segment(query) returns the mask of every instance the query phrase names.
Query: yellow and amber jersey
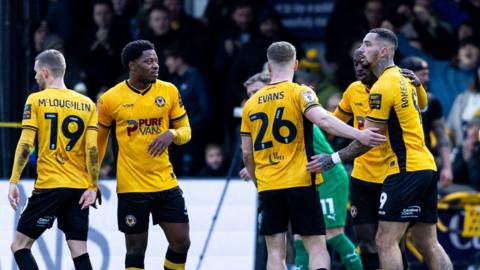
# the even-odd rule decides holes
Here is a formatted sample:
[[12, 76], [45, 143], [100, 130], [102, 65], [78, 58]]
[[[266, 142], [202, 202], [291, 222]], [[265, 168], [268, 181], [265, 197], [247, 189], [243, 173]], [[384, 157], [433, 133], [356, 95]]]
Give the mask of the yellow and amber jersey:
[[[349, 86], [344, 93], [340, 102], [334, 113], [335, 116], [345, 122], [347, 122], [353, 119], [353, 124], [355, 128], [362, 130], [364, 127], [366, 116], [370, 110], [369, 103], [369, 91], [365, 85], [359, 81], [356, 81], [349, 85]], [[353, 170], [351, 175], [355, 178], [361, 180], [374, 183], [383, 183], [388, 169], [387, 163], [387, 159], [392, 156], [392, 152], [388, 142], [373, 148], [371, 150], [355, 159]]]
[[169, 160], [168, 148], [160, 156], [153, 157], [148, 152], [148, 146], [160, 135], [167, 131], [172, 123], [187, 117], [179, 92], [173, 84], [158, 80], [147, 89], [142, 92], [138, 91], [126, 81], [121, 82], [102, 95], [98, 101], [99, 119], [99, 125], [111, 128], [111, 132], [114, 139], [114, 149], [117, 165], [117, 193], [140, 192], [154, 192], [166, 190], [179, 186], [171, 164]]
[[310, 109], [316, 106], [320, 106], [314, 92], [308, 88], [288, 81], [266, 85], [248, 100], [243, 108], [241, 130], [242, 136], [251, 136], [253, 144], [253, 152], [255, 164], [255, 174], [257, 179], [258, 191], [272, 190], [308, 186], [314, 182], [319, 185], [322, 181], [321, 174], [311, 174], [305, 169], [309, 158], [314, 155], [313, 146], [313, 124], [303, 116]]
[[436, 166], [432, 155], [428, 149], [425, 143], [420, 111], [416, 94], [416, 88], [411, 84], [409, 80], [401, 75], [399, 67], [393, 66], [386, 69], [371, 89], [369, 101], [370, 111], [367, 115], [367, 120], [374, 122], [388, 124], [388, 140], [393, 153], [387, 161], [388, 168], [387, 172], [387, 176], [402, 171], [410, 172], [424, 170], [436, 170]]
[[86, 160], [85, 133], [87, 129], [98, 130], [97, 123], [97, 113], [95, 104], [87, 97], [69, 89], [45, 89], [45, 90], [31, 94], [26, 101], [23, 115], [22, 128], [36, 130], [37, 156], [37, 178], [35, 182], [35, 188], [88, 188], [89, 184]]

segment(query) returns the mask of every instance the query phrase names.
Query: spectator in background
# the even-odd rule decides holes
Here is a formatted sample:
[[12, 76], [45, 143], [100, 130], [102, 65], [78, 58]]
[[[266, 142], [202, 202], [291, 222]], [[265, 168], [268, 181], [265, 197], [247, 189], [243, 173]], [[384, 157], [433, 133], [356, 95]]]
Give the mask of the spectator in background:
[[466, 138], [460, 146], [454, 151], [455, 155], [453, 163], [454, 178], [456, 183], [469, 185], [478, 191], [480, 191], [480, 144], [479, 140], [480, 124], [480, 109], [473, 118], [469, 121], [468, 125]]
[[[420, 49], [437, 59], [449, 59], [455, 52], [456, 43], [453, 38], [453, 31], [452, 27], [438, 17], [435, 13], [430, 1], [416, 0], [413, 5], [409, 5], [403, 3], [398, 7], [397, 12], [399, 16], [403, 16], [403, 23], [401, 26], [401, 32], [411, 40], [415, 40], [420, 48]], [[442, 44], [442, 46], [438, 46], [438, 44]]]
[[219, 145], [214, 143], [211, 143], [206, 146], [205, 151], [205, 164], [203, 168], [199, 172], [198, 176], [203, 177], [225, 177], [227, 173], [228, 169], [226, 165], [228, 165], [224, 161], [224, 157], [222, 149]]
[[40, 53], [44, 50], [44, 42], [46, 37], [49, 33], [49, 30], [47, 22], [43, 19], [35, 28], [33, 38], [33, 53], [34, 55], [38, 55]]
[[417, 48], [412, 47], [408, 39], [403, 35], [398, 32], [398, 52], [403, 56], [417, 56], [427, 61], [431, 78], [430, 83], [430, 90], [439, 100], [442, 106], [444, 116], [448, 115], [451, 109], [453, 102], [459, 93], [467, 89], [475, 77], [476, 67], [479, 62], [480, 57], [479, 44], [478, 40], [473, 38], [465, 38], [461, 43], [455, 56], [451, 61], [443, 60], [436, 60]]
[[475, 114], [480, 108], [480, 65], [478, 65], [476, 69], [476, 75], [474, 81], [469, 88], [457, 96], [454, 102], [451, 110], [447, 120], [447, 126], [452, 130], [456, 144], [457, 145], [462, 145], [467, 133], [468, 124]]
[[[85, 73], [80, 67], [76, 61], [70, 61], [66, 70], [64, 78], [66, 86], [70, 89], [74, 90], [84, 95], [87, 95], [87, 87], [85, 81]], [[66, 45], [64, 41], [60, 36], [53, 34], [46, 36], [44, 43], [44, 50], [53, 49], [60, 51], [63, 55], [68, 56], [70, 55], [70, 52], [66, 50]]]
[[240, 3], [235, 5], [230, 16], [231, 19], [228, 24], [224, 26], [223, 31], [220, 35], [219, 42], [217, 46], [217, 54], [215, 60], [215, 68], [216, 74], [220, 73], [226, 75], [230, 67], [234, 55], [246, 44], [250, 41], [254, 32], [254, 13], [253, 8], [250, 4], [244, 3]]
[[111, 2], [104, 0], [99, 0], [94, 2], [93, 7], [93, 18], [95, 25], [85, 33], [81, 46], [80, 59], [82, 68], [85, 70], [89, 97], [95, 98], [101, 87], [106, 86], [111, 87], [122, 73], [120, 58], [120, 53], [122, 46], [126, 44], [130, 39], [128, 32], [124, 29], [119, 28], [114, 22], [113, 18], [113, 10]]
[[140, 34], [142, 30], [143, 30], [147, 28], [148, 24], [148, 14], [151, 9], [156, 6], [162, 5], [162, 4], [161, 0], [142, 0], [138, 9], [136, 16], [137, 30]]
[[[451, 147], [451, 143], [446, 131], [445, 123], [442, 111], [442, 107], [439, 101], [429, 90], [429, 84], [430, 80], [428, 64], [426, 61], [418, 57], [411, 56], [404, 59], [400, 64], [401, 67], [413, 71], [419, 79], [419, 81], [424, 87], [427, 90], [428, 102], [427, 108], [421, 113], [424, 133], [425, 138], [425, 142], [430, 151], [436, 156], [436, 162], [438, 167], [441, 168], [439, 175], [439, 183], [441, 188], [446, 188], [452, 183], [453, 177], [452, 168], [450, 159]], [[430, 134], [433, 132], [437, 141], [435, 149], [432, 149], [431, 138]], [[440, 163], [438, 160], [438, 155], [440, 158]]]
[[138, 32], [136, 19], [135, 15], [135, 11], [138, 10], [138, 1], [132, 0], [111, 0], [112, 2], [115, 19], [115, 21], [119, 23], [119, 27], [125, 30], [129, 30], [130, 36], [134, 39], [138, 39]]
[[[252, 74], [260, 72], [266, 61], [266, 57], [265, 53], [267, 49], [273, 42], [280, 41], [288, 41], [294, 45], [297, 51], [297, 57], [302, 58], [304, 55], [303, 48], [299, 41], [288, 33], [283, 26], [278, 15], [274, 10], [268, 9], [261, 11], [258, 17], [258, 27], [259, 31], [257, 35], [253, 36], [251, 40], [241, 48], [234, 58], [232, 66], [230, 70], [227, 83], [225, 89], [225, 100], [224, 104], [225, 125], [230, 132], [234, 130], [235, 123], [232, 118], [232, 109], [240, 104], [244, 96], [244, 90], [242, 86], [243, 82]], [[226, 145], [230, 145], [228, 140], [232, 138], [232, 134], [226, 134], [227, 140]]]
[[[306, 52], [306, 56], [299, 61], [298, 69], [295, 74], [297, 83], [311, 86], [315, 91], [322, 106], [326, 108], [329, 99], [332, 95], [337, 94], [341, 94], [338, 88], [334, 82], [332, 77], [324, 73], [318, 55], [318, 51], [315, 49], [310, 49]], [[334, 108], [336, 108], [336, 104]]]
[[165, 64], [165, 53], [166, 49], [176, 42], [178, 35], [176, 32], [171, 29], [170, 24], [169, 11], [162, 6], [154, 6], [149, 10], [148, 15], [148, 25], [140, 34], [140, 38], [148, 40], [154, 44], [157, 55], [159, 59], [159, 78], [165, 78], [169, 75]]
[[359, 46], [353, 46], [357, 41], [362, 40], [364, 36], [370, 29], [380, 27], [384, 17], [385, 11], [384, 2], [380, 0], [369, 0], [365, 2], [361, 1], [336, 1], [335, 8], [327, 24], [325, 46], [326, 44], [326, 60], [332, 64], [335, 76], [340, 88], [345, 89], [352, 81], [356, 80], [353, 71], [343, 67], [351, 66], [353, 51]]
[[212, 42], [207, 33], [206, 28], [200, 21], [186, 13], [184, 9], [183, 0], [163, 0], [163, 6], [169, 11], [171, 28], [180, 34], [181, 42], [187, 44], [186, 48], [191, 56], [190, 62], [204, 73], [209, 74], [212, 68], [213, 46], [204, 46]]
[[178, 89], [183, 101], [183, 103], [189, 115], [189, 120], [192, 131], [192, 137], [190, 143], [181, 147], [172, 147], [172, 153], [171, 158], [183, 166], [176, 166], [178, 175], [187, 175], [189, 176], [196, 175], [202, 165], [204, 144], [208, 136], [210, 112], [209, 93], [205, 79], [195, 67], [191, 66], [185, 52], [180, 47], [174, 46], [166, 50], [165, 55], [165, 63], [171, 76], [171, 81]]

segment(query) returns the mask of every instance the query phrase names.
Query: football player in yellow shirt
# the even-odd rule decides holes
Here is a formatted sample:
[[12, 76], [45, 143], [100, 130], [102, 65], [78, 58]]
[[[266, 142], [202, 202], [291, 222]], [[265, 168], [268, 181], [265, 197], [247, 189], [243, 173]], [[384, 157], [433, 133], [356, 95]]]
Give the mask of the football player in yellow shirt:
[[179, 145], [187, 143], [191, 136], [189, 121], [178, 90], [173, 84], [157, 79], [159, 70], [158, 59], [152, 43], [145, 40], [137, 40], [127, 44], [122, 51], [122, 63], [129, 73], [129, 78], [117, 84], [101, 96], [98, 101], [99, 119], [99, 130], [98, 143], [101, 161], [104, 156], [110, 130], [113, 137], [116, 160], [116, 167], [118, 202], [118, 229], [125, 234], [127, 252], [125, 262], [125, 269], [144, 269], [144, 258], [148, 240], [149, 217], [152, 213], [153, 224], [159, 224], [163, 230], [169, 244], [164, 263], [164, 269], [184, 269], [190, 244], [188, 215], [183, 196], [168, 156], [168, 147], [172, 142]]
[[319, 197], [316, 188], [316, 175], [309, 173], [306, 169], [307, 162], [313, 154], [313, 122], [330, 133], [352, 139], [357, 138], [367, 145], [375, 146], [384, 142], [386, 138], [367, 129], [362, 131], [352, 128], [326, 112], [320, 105], [312, 89], [292, 82], [294, 72], [298, 65], [295, 48], [289, 42], [274, 42], [267, 50], [268, 67], [272, 75], [271, 82], [256, 93], [247, 101], [243, 109], [241, 127], [243, 159], [249, 174], [258, 188], [260, 203], [260, 230], [266, 239], [268, 256], [267, 269], [285, 269], [285, 240], [288, 223], [291, 223], [292, 233], [301, 235], [309, 256], [309, 268], [314, 269], [329, 269], [329, 257], [326, 249], [325, 228]]
[[[381, 269], [403, 269], [402, 259], [398, 243], [409, 227], [415, 245], [423, 256], [431, 269], [452, 269], [452, 265], [448, 256], [438, 241], [435, 223], [437, 219], [437, 178], [436, 167], [432, 156], [425, 144], [419, 105], [414, 86], [400, 73], [400, 69], [394, 65], [393, 58], [398, 43], [395, 34], [389, 30], [382, 28], [377, 28], [369, 31], [363, 40], [360, 50], [365, 57], [364, 61], [371, 65], [371, 69], [378, 79], [370, 91], [369, 104], [371, 110], [367, 115], [365, 127], [377, 127], [381, 133], [388, 133], [389, 143], [392, 153], [387, 159], [386, 177], [382, 187], [378, 211], [379, 223], [376, 239], [380, 260]], [[368, 151], [369, 147], [362, 146], [358, 141], [354, 141], [349, 146], [329, 156], [321, 155], [317, 156], [308, 164], [309, 170], [313, 172], [322, 171], [341, 161], [350, 160]]]
[[95, 104], [87, 97], [66, 88], [64, 80], [66, 65], [64, 57], [58, 50], [48, 50], [39, 54], [35, 60], [35, 77], [42, 91], [29, 95], [24, 108], [21, 136], [18, 143], [10, 181], [9, 200], [13, 209], [18, 209], [20, 199], [17, 184], [37, 137], [37, 177], [32, 194], [24, 211], [22, 212], [11, 248], [19, 269], [39, 269], [30, 251], [34, 242], [47, 229], [52, 227], [56, 217], [58, 221], [58, 227], [63, 231], [75, 265], [75, 269], [88, 270], [92, 268], [87, 250], [86, 242], [88, 233], [88, 222], [89, 206], [95, 203], [98, 185], [97, 116]]

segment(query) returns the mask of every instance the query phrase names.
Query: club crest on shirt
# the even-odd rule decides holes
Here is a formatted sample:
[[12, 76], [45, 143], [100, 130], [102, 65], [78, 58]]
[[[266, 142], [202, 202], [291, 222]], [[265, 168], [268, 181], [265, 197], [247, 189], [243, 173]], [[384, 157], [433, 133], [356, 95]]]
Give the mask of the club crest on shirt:
[[24, 108], [23, 116], [23, 120], [27, 120], [31, 119], [32, 105], [30, 104], [26, 104]]
[[132, 227], [136, 225], [137, 221], [135, 216], [131, 215], [127, 215], [125, 218], [125, 222], [127, 226]]
[[159, 107], [163, 107], [166, 103], [165, 99], [163, 97], [159, 96], [158, 95], [155, 99], [155, 104]]

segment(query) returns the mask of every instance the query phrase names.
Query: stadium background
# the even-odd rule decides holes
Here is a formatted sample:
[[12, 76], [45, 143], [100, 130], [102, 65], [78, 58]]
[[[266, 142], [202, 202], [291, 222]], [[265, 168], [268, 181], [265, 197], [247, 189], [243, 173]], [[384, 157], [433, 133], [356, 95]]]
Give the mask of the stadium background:
[[[36, 89], [33, 68], [33, 59], [42, 49], [53, 48], [63, 50], [67, 57], [67, 86], [83, 93], [95, 100], [97, 95], [126, 77], [118, 58], [120, 50], [128, 40], [140, 38], [148, 39], [154, 42], [162, 65], [161, 78], [175, 83], [180, 90], [191, 119], [194, 139], [185, 147], [170, 149], [176, 171], [186, 186], [213, 182], [223, 186], [237, 145], [239, 120], [234, 116], [235, 108], [240, 107], [245, 97], [242, 82], [251, 75], [262, 70], [267, 46], [274, 40], [287, 40], [296, 45], [301, 63], [297, 79], [314, 84], [322, 104], [328, 109], [335, 108], [339, 95], [354, 78], [350, 53], [369, 29], [375, 27], [390, 27], [399, 35], [400, 45], [397, 55], [397, 63], [406, 56], [417, 55], [427, 60], [430, 66], [430, 91], [440, 99], [454, 147], [451, 155], [454, 167], [468, 140], [467, 127], [480, 124], [480, 115], [474, 116], [480, 105], [480, 97], [478, 93], [479, 59], [480, 0], [397, 0], [393, 1], [273, 0], [245, 1], [223, 0], [115, 0], [110, 1], [76, 0], [2, 0], [0, 8], [0, 170], [2, 207], [12, 224], [2, 226], [2, 240], [0, 270], [10, 256], [5, 239], [11, 239], [14, 215], [7, 205], [6, 187], [20, 130], [18, 126], [26, 97]], [[478, 237], [463, 238], [458, 235], [464, 214], [455, 212], [443, 215], [444, 222], [454, 233], [441, 234], [442, 243], [458, 265], [479, 263], [480, 241]], [[480, 186], [480, 173], [473, 169], [480, 168], [480, 159], [476, 158], [466, 167], [454, 168], [454, 188], [445, 192], [461, 190], [479, 191]], [[202, 224], [210, 222], [221, 191], [209, 197], [213, 200], [209, 209], [202, 218]], [[114, 178], [113, 158], [107, 158], [102, 171], [102, 179]], [[34, 152], [32, 160], [24, 172], [24, 178], [35, 178]], [[331, 145], [337, 149], [349, 142], [330, 137]], [[470, 151], [474, 157], [480, 155], [478, 137]], [[254, 240], [249, 247], [252, 263], [255, 255]], [[254, 205], [249, 205], [251, 211], [248, 221], [255, 219]], [[234, 178], [242, 164], [234, 164], [233, 173]], [[200, 184], [193, 193], [203, 194], [204, 190]], [[201, 247], [206, 236], [206, 228], [199, 239]], [[244, 227], [254, 229], [254, 222], [247, 222]], [[235, 185], [248, 183], [234, 181]], [[228, 198], [224, 205], [230, 206]], [[211, 157], [206, 163], [206, 154]]]

